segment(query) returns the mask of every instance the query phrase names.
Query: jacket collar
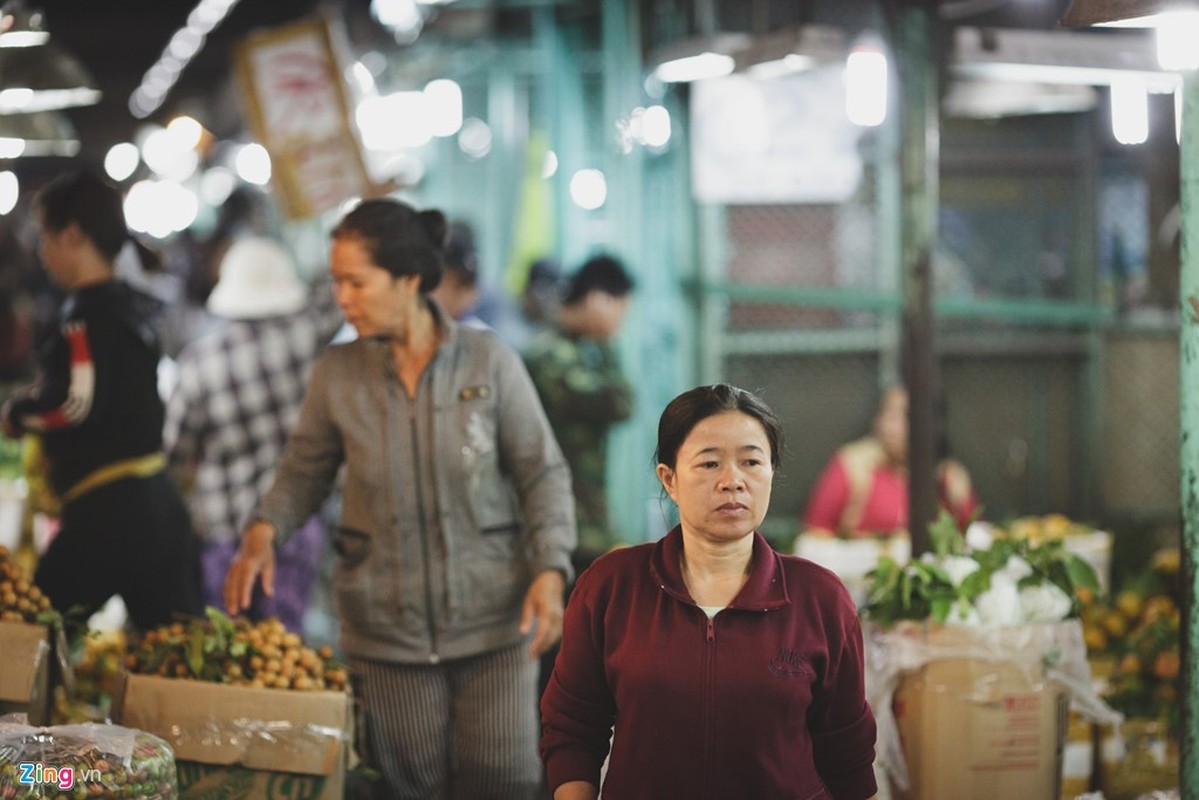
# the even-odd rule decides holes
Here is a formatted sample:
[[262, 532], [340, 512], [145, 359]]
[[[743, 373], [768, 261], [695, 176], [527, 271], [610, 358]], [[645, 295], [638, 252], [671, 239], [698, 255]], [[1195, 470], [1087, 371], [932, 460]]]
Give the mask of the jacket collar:
[[[459, 334], [459, 324], [447, 314], [443, 310], [437, 302], [426, 296], [422, 300], [433, 316], [433, 324], [439, 338], [438, 350], [455, 344]], [[365, 340], [380, 348], [386, 348], [390, 342], [388, 338], [382, 335], [369, 337]]]
[[435, 329], [438, 331], [439, 339], [442, 345], [451, 346], [455, 343], [458, 336], [459, 323], [446, 313], [437, 302], [426, 296], [424, 299], [426, 304], [433, 316]]
[[[789, 600], [780, 556], [756, 530], [753, 535], [753, 550], [751, 570], [748, 580], [728, 607], [745, 610], [767, 611], [789, 605]], [[683, 579], [680, 562], [683, 546], [681, 527], [677, 525], [653, 547], [649, 567], [652, 579], [671, 595], [684, 602], [695, 604]]]
[[102, 308], [106, 314], [116, 318], [126, 329], [134, 333], [146, 347], [159, 348], [158, 322], [164, 306], [161, 300], [134, 287], [122, 280], [114, 279], [85, 286], [68, 295], [60, 310], [60, 321], [65, 322], [75, 314], [91, 308]]

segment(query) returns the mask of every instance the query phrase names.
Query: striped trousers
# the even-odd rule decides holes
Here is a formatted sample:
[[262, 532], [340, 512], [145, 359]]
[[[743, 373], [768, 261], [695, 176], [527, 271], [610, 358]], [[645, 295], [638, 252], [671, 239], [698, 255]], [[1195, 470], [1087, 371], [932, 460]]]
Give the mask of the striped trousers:
[[524, 643], [500, 650], [434, 665], [400, 664], [351, 658], [357, 688], [361, 693], [365, 723], [367, 760], [382, 773], [386, 798], [400, 800], [528, 800], [539, 796], [542, 775], [538, 751], [539, 730], [536, 693], [538, 661], [529, 658]]

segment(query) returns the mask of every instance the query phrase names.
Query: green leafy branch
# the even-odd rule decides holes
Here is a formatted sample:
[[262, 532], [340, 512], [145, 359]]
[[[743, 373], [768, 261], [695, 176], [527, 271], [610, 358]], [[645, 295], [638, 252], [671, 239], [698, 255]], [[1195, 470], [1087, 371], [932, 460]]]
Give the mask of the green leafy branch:
[[[1096, 592], [1100, 589], [1097, 576], [1089, 562], [1065, 550], [1061, 540], [1053, 540], [1034, 547], [1027, 540], [997, 539], [989, 549], [970, 551], [952, 515], [944, 511], [929, 527], [929, 538], [935, 557], [932, 561], [915, 560], [903, 565], [885, 555], [867, 576], [870, 582], [862, 615], [886, 627], [903, 620], [947, 622], [955, 608], [963, 619], [967, 617], [975, 600], [991, 588], [993, 576], [1006, 568], [1011, 558], [1020, 557], [1030, 566], [1031, 572], [1018, 581], [1019, 588], [1050, 583], [1058, 587], [1071, 601], [1070, 617], [1077, 617], [1083, 610], [1076, 591], [1080, 587]], [[967, 575], [955, 586], [951, 576], [940, 564], [953, 557], [969, 557], [979, 565], [977, 570]]]

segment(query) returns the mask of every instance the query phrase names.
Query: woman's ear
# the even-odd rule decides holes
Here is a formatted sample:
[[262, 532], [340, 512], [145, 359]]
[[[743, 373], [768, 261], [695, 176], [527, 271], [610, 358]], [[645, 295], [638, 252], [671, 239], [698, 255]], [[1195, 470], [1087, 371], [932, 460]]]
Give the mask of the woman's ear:
[[63, 243], [71, 247], [79, 247], [89, 239], [77, 222], [71, 221], [57, 233]]
[[677, 498], [675, 492], [675, 474], [673, 470], [665, 464], [659, 463], [656, 468], [656, 473], [664, 489], [671, 498], [677, 502]]

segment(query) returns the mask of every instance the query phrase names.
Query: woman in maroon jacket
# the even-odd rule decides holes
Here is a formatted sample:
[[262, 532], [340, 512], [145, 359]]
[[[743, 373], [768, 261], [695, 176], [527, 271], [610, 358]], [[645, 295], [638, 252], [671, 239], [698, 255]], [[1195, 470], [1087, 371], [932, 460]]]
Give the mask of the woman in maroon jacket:
[[561, 650], [541, 705], [543, 718], [542, 755], [555, 800], [597, 797], [603, 760], [611, 753], [603, 789], [605, 798], [776, 798], [864, 800], [877, 791], [872, 767], [876, 725], [865, 698], [862, 636], [854, 604], [836, 575], [806, 560], [776, 553], [756, 530], [767, 512], [773, 477], [782, 459], [783, 434], [777, 419], [759, 397], [724, 384], [693, 389], [672, 400], [660, 418], [656, 474], [679, 509], [680, 525], [658, 542], [617, 550], [599, 559], [578, 580], [567, 609]]

